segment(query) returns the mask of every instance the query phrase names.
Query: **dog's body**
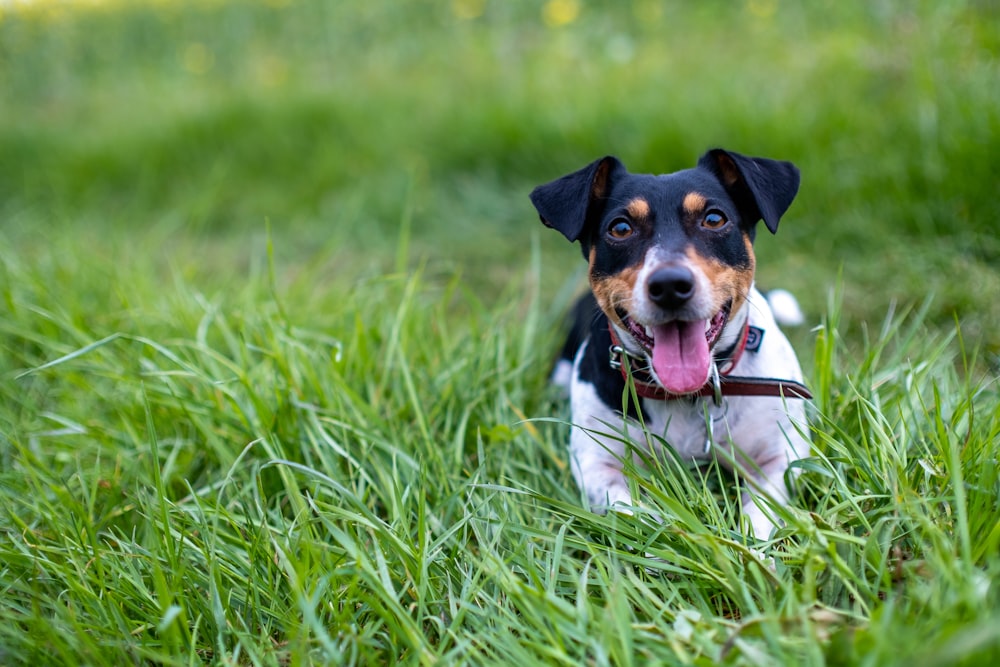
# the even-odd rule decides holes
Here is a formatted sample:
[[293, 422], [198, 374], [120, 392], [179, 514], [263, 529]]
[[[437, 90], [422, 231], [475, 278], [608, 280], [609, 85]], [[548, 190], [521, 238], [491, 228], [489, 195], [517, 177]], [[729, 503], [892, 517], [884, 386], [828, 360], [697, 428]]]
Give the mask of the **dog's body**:
[[[779, 330], [767, 301], [753, 285], [755, 262], [752, 244], [758, 219], [773, 232], [798, 190], [799, 173], [792, 164], [714, 150], [702, 157], [696, 168], [660, 176], [630, 174], [611, 156], [532, 191], [532, 199], [544, 223], [580, 243], [590, 266], [591, 293], [576, 308], [573, 328], [553, 377], [570, 388], [573, 425], [570, 444], [573, 474], [595, 511], [634, 504], [622, 467], [628, 449], [615, 424], [621, 424], [625, 405], [627, 437], [635, 447], [659, 447], [659, 438], [647, 438], [642, 429], [660, 438], [680, 456], [694, 460], [716, 458], [750, 482], [742, 510], [755, 537], [767, 538], [776, 524], [761, 496], [783, 505], [789, 497], [784, 477], [790, 463], [809, 454], [809, 441], [800, 433], [806, 422], [800, 367], [789, 342]], [[626, 396], [628, 374], [633, 378], [638, 406]]]

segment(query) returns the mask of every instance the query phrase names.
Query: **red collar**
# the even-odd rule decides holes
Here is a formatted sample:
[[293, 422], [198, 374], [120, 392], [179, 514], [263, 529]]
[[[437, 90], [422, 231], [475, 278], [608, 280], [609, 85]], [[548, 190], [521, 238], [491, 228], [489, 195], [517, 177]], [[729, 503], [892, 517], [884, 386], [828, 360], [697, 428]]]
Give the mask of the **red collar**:
[[750, 327], [748, 317], [738, 343], [721, 368], [714, 369], [711, 379], [699, 390], [688, 394], [671, 394], [656, 382], [647, 368], [637, 368], [622, 362], [622, 357], [636, 358], [622, 346], [613, 326], [608, 322], [611, 341], [609, 365], [619, 370], [627, 383], [630, 371], [638, 397], [659, 400], [674, 400], [682, 398], [713, 397], [718, 404], [723, 396], [761, 396], [809, 399], [813, 398], [807, 387], [797, 381], [768, 378], [733, 376], [729, 375], [736, 366], [746, 349]]

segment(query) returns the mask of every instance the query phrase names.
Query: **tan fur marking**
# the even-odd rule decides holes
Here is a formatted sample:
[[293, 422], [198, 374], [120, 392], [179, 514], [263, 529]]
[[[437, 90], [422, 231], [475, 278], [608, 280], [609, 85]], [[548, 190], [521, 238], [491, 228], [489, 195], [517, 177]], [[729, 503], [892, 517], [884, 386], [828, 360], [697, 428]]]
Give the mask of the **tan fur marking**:
[[717, 163], [720, 169], [724, 182], [727, 187], [731, 186], [741, 179], [742, 177], [734, 161], [728, 155], [720, 154], [717, 155]]
[[753, 283], [755, 262], [749, 237], [744, 236], [750, 259], [750, 266], [746, 268], [738, 268], [726, 265], [714, 259], [704, 257], [696, 253], [693, 248], [688, 248], [685, 254], [690, 262], [701, 270], [707, 278], [711, 286], [713, 303], [716, 308], [721, 308], [728, 300], [732, 299], [732, 305], [731, 312], [736, 313], [745, 301]]
[[600, 199], [606, 196], [608, 188], [608, 173], [610, 166], [610, 160], [604, 160], [598, 166], [591, 185], [591, 196], [596, 199]]
[[688, 214], [695, 215], [703, 211], [707, 202], [706, 198], [702, 195], [696, 192], [690, 192], [685, 197], [683, 201], [683, 208]]
[[751, 280], [753, 274], [755, 271], [755, 257], [753, 244], [748, 234], [743, 235], [745, 247], [747, 251], [748, 257], [750, 258], [751, 270]]
[[648, 217], [650, 212], [650, 206], [647, 200], [641, 197], [636, 197], [629, 202], [626, 207], [626, 210], [633, 219], [643, 219]]
[[638, 265], [629, 267], [616, 274], [608, 276], [597, 276], [592, 273], [590, 280], [592, 292], [603, 312], [615, 323], [621, 325], [621, 320], [614, 307], [621, 306], [627, 310], [633, 294], [633, 289], [641, 267]]

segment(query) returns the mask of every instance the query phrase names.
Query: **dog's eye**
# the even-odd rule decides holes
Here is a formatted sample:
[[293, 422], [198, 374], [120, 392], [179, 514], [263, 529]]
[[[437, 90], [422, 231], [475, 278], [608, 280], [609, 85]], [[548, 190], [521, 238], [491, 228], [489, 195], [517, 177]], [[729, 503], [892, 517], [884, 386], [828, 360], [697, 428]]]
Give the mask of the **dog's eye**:
[[723, 228], [728, 223], [728, 219], [721, 212], [713, 210], [708, 212], [703, 219], [702, 226], [706, 228], [715, 230]]
[[624, 239], [630, 237], [634, 232], [632, 225], [624, 219], [620, 219], [613, 222], [608, 230], [608, 234], [615, 239]]

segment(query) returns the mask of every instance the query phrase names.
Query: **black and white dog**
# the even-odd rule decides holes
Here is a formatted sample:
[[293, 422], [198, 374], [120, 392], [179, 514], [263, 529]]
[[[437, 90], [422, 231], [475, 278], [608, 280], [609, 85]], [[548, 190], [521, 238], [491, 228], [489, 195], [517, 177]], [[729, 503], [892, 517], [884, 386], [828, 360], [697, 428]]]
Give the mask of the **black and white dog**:
[[[778, 328], [769, 303], [754, 286], [755, 260], [753, 245], [758, 220], [773, 234], [799, 188], [799, 172], [792, 163], [752, 157], [717, 149], [703, 155], [695, 168], [664, 175], [630, 174], [617, 158], [607, 157], [534, 190], [530, 196], [544, 224], [579, 242], [589, 265], [590, 293], [575, 307], [575, 322], [553, 379], [570, 387], [573, 426], [570, 441], [573, 474], [595, 511], [630, 507], [633, 502], [622, 466], [629, 449], [608, 425], [622, 422], [625, 404], [627, 437], [638, 448], [659, 440], [645, 437], [639, 422], [683, 457], [697, 460], [715, 458], [750, 482], [741, 506], [750, 532], [759, 539], [767, 539], [777, 524], [767, 503], [786, 504], [789, 495], [784, 477], [791, 463], [808, 455], [810, 444], [801, 431], [806, 422], [803, 400], [809, 398], [793, 348]], [[630, 376], [638, 398], [623, 400]]]

